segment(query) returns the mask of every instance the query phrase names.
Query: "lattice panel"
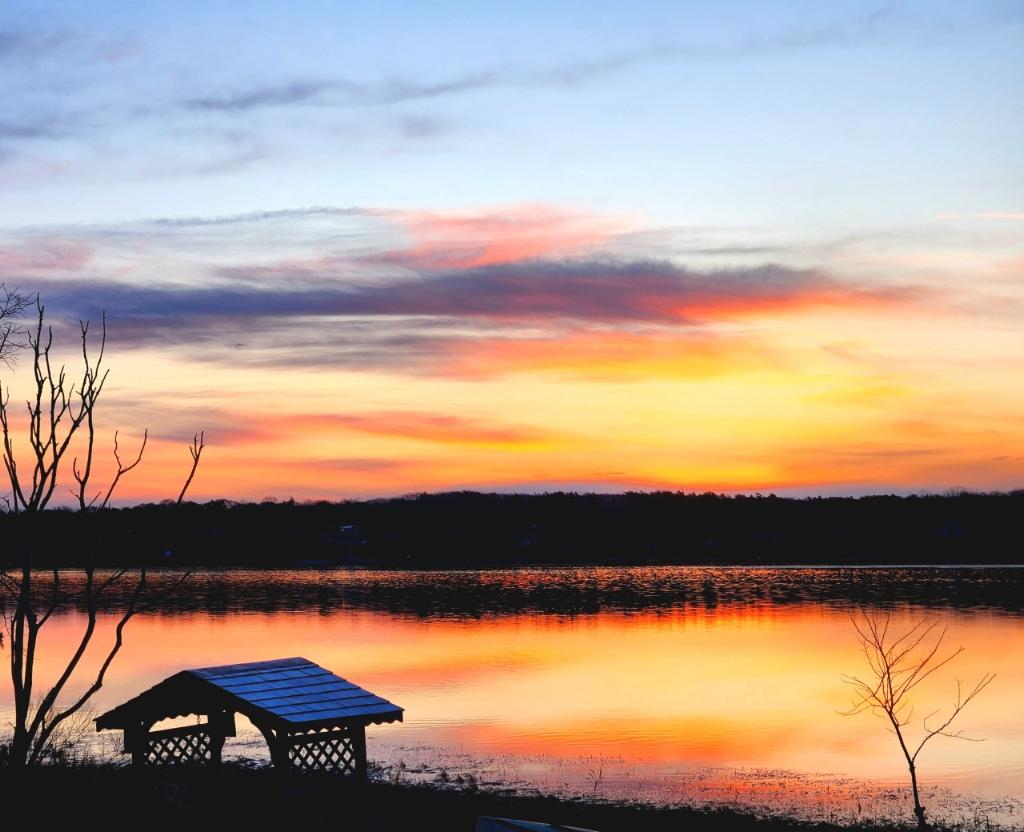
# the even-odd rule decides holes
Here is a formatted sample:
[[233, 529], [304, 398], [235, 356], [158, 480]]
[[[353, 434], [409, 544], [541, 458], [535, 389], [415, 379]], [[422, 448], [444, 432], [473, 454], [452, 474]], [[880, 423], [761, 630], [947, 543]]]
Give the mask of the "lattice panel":
[[351, 737], [340, 734], [328, 734], [322, 739], [304, 739], [298, 743], [290, 746], [288, 752], [290, 767], [300, 771], [325, 771], [348, 775], [357, 775], [357, 758], [355, 746]]
[[167, 734], [147, 740], [147, 764], [160, 765], [175, 765], [209, 763], [213, 759], [212, 738], [208, 732], [191, 731], [187, 733], [175, 734]]

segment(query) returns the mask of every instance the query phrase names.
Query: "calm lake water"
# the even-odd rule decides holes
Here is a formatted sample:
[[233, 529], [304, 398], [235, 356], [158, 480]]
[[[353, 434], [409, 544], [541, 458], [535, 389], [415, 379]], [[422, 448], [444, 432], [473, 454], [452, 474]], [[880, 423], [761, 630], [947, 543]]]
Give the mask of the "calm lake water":
[[[1024, 569], [775, 569], [661, 567], [523, 570], [499, 572], [236, 571], [154, 575], [146, 610], [133, 619], [122, 651], [94, 705], [101, 712], [182, 668], [302, 655], [405, 707], [405, 723], [370, 728], [369, 753], [389, 778], [478, 784], [658, 802], [721, 803], [841, 819], [896, 816], [906, 812], [905, 769], [895, 740], [872, 715], [840, 716], [851, 695], [839, 676], [867, 670], [849, 616], [859, 606], [891, 613], [894, 629], [926, 616], [948, 627], [946, 643], [965, 652], [920, 688], [918, 714], [951, 703], [957, 677], [969, 685], [989, 671], [998, 677], [962, 715], [957, 725], [982, 743], [937, 737], [922, 753], [919, 769], [932, 812], [953, 820], [978, 814], [1010, 827], [1024, 821]], [[49, 677], [81, 632], [83, 614], [70, 608], [46, 626], [40, 675]], [[239, 734], [227, 753], [257, 758], [267, 756], [258, 735], [240, 719]], [[93, 659], [111, 636], [115, 609], [105, 612]], [[10, 718], [10, 689], [0, 684], [0, 718]]]

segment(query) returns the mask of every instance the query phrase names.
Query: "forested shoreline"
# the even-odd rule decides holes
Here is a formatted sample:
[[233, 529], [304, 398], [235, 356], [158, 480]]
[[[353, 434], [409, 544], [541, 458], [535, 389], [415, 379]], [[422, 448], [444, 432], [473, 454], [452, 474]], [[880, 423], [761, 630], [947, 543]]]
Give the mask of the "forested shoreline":
[[663, 492], [612, 494], [509, 494], [454, 492], [365, 501], [157, 503], [93, 512], [53, 509], [35, 517], [0, 513], [0, 533], [5, 541], [0, 561], [15, 562], [22, 548], [18, 540], [31, 541], [34, 566], [77, 564], [265, 567], [335, 565], [386, 568], [499, 568], [522, 565], [785, 564], [1015, 564], [1023, 561], [1024, 490], [1006, 493], [810, 498], [792, 498]]

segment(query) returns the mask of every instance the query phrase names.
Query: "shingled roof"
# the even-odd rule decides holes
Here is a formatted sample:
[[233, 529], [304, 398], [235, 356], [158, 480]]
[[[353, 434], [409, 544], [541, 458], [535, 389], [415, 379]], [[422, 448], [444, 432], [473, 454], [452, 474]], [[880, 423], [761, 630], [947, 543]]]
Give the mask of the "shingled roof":
[[209, 713], [214, 710], [229, 710], [244, 714], [255, 723], [290, 730], [342, 724], [377, 724], [403, 720], [403, 709], [304, 658], [295, 657], [266, 661], [183, 670], [95, 719], [97, 730], [130, 728], [142, 722], [152, 722], [181, 715]]

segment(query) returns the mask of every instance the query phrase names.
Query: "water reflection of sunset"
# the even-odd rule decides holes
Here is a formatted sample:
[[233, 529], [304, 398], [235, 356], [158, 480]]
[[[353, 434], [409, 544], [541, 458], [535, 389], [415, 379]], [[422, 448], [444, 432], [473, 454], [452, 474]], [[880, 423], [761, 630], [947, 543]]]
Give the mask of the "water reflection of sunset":
[[[860, 670], [862, 660], [845, 613], [816, 605], [752, 606], [647, 613], [606, 612], [569, 619], [537, 614], [468, 620], [411, 619], [384, 612], [340, 611], [323, 614], [287, 612], [230, 615], [140, 615], [130, 625], [127, 642], [94, 706], [101, 711], [181, 668], [301, 654], [403, 705], [407, 723], [375, 730], [379, 747], [408, 741], [474, 752], [557, 756], [608, 755], [646, 765], [707, 765], [778, 769], [899, 780], [904, 776], [898, 751], [880, 723], [868, 716], [844, 718], [837, 714], [849, 701], [839, 673]], [[933, 613], [950, 626], [949, 644], [967, 648], [955, 665], [922, 688], [922, 702], [940, 705], [950, 701], [955, 677], [972, 680], [987, 671], [997, 672], [997, 681], [963, 717], [963, 728], [987, 741], [969, 745], [948, 739], [930, 746], [921, 766], [927, 782], [994, 794], [1021, 793], [1024, 721], [1016, 701], [1024, 684], [1024, 621], [1003, 613], [948, 611]], [[54, 621], [42, 658], [52, 660], [60, 643], [68, 649], [82, 622], [77, 614]], [[915, 617], [915, 610], [902, 608], [895, 623]], [[42, 677], [54, 671], [52, 661], [39, 667]]]

